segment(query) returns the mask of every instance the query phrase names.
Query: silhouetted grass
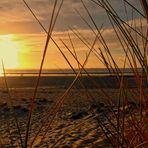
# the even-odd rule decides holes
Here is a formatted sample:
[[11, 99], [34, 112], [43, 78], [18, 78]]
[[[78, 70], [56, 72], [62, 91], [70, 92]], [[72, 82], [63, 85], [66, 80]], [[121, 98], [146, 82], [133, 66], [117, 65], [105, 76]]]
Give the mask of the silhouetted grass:
[[[123, 0], [127, 20], [125, 21], [121, 18], [112, 6], [111, 1], [105, 0], [88, 0], [105, 11], [108, 18], [120, 45], [124, 53], [124, 61], [122, 69], [118, 66], [118, 62], [114, 57], [103, 34], [103, 25], [99, 28], [91, 13], [94, 10], [89, 10], [86, 3], [82, 0], [80, 0], [82, 5], [92, 23], [90, 24], [77, 9], [76, 11], [80, 18], [87, 26], [95, 37], [92, 43], [86, 37], [81, 34], [78, 29], [69, 27], [73, 35], [88, 49], [88, 53], [86, 54], [86, 58], [82, 64], [78, 58], [76, 49], [70, 34], [68, 34], [69, 40], [71, 46], [67, 45], [62, 39], [59, 39], [63, 45], [63, 48], [74, 58], [77, 63], [78, 69], [79, 71], [77, 72], [71, 62], [63, 51], [52, 37], [52, 33], [62, 6], [64, 1], [65, 0], [61, 0], [58, 7], [58, 0], [55, 0], [49, 24], [48, 32], [45, 28], [31, 8], [25, 0], [22, 0], [37, 22], [47, 35], [45, 46], [43, 52], [41, 63], [39, 68], [39, 72], [34, 91], [27, 120], [27, 124], [25, 137], [23, 141], [17, 117], [14, 110], [13, 103], [7, 82], [7, 78], [3, 62], [2, 62], [6, 87], [8, 93], [9, 103], [12, 111], [19, 137], [20, 142], [19, 146], [24, 148], [33, 147], [35, 142], [39, 137], [39, 146], [41, 147], [43, 142], [53, 123], [58, 112], [61, 108], [67, 96], [74, 87], [76, 82], [78, 81], [82, 89], [85, 89], [85, 95], [90, 105], [92, 103], [100, 109], [101, 108], [100, 104], [92, 96], [87, 87], [80, 78], [82, 77], [81, 72], [84, 71], [90, 81], [99, 94], [100, 90], [107, 101], [111, 116], [102, 111], [103, 117], [107, 120], [107, 125], [103, 122], [95, 111], [91, 107], [92, 118], [88, 117], [85, 121], [77, 123], [75, 127], [71, 128], [71, 127], [61, 135], [51, 147], [55, 146], [67, 135], [71, 136], [70, 131], [82, 126], [89, 122], [93, 119], [97, 121], [97, 125], [96, 130], [101, 129], [109, 143], [113, 147], [145, 147], [148, 142], [147, 138], [148, 136], [147, 118], [148, 110], [148, 97], [146, 93], [147, 86], [142, 85], [148, 81], [148, 69], [147, 56], [148, 34], [144, 35], [142, 23], [141, 26], [141, 30], [136, 28], [136, 23], [133, 15], [132, 24], [128, 24], [128, 16], [126, 6], [129, 6], [144, 19], [148, 19], [148, 8], [146, 0], [141, 0], [144, 12], [144, 14], [126, 0]], [[33, 137], [30, 138], [32, 122], [32, 118], [36, 99], [44, 62], [50, 40], [53, 42], [73, 72], [75, 76], [73, 80], [69, 86], [58, 99], [52, 107], [45, 113], [44, 118], [38, 128], [34, 133]], [[104, 64], [110, 74], [114, 74], [115, 78], [115, 83], [117, 83], [118, 97], [116, 101], [118, 103], [113, 103], [113, 99], [105, 89], [100, 84], [96, 82], [86, 69], [85, 67], [91, 54], [92, 52], [97, 57], [98, 61]], [[125, 69], [127, 64], [132, 69], [133, 77], [136, 82], [136, 86], [137, 90], [128, 89], [128, 83], [125, 77]], [[10, 139], [11, 146], [13, 147], [13, 140], [10, 131], [9, 120], [7, 123], [7, 127]], [[127, 115], [126, 107], [132, 108], [132, 105], [139, 108], [135, 113], [129, 110]], [[142, 69], [142, 73], [138, 71], [139, 64]], [[140, 38], [143, 42], [142, 47], [138, 40]], [[129, 95], [132, 96], [133, 102], [130, 102], [130, 98]], [[99, 48], [94, 47], [98, 43]], [[117, 111], [114, 111], [113, 107], [116, 107]], [[0, 137], [0, 143], [2, 146], [2, 140]], [[96, 146], [93, 142], [91, 146]], [[138, 97], [134, 94], [137, 93]], [[42, 132], [41, 136], [38, 135]], [[84, 140], [81, 136], [80, 139]], [[133, 33], [136, 37], [134, 38]]]

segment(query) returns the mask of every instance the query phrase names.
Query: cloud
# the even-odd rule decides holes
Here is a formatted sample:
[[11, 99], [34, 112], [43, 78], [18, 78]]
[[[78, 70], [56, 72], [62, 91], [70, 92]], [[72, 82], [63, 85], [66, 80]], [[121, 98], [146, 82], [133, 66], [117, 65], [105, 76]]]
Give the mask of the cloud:
[[[38, 33], [42, 31], [42, 30], [39, 25], [33, 17], [32, 15], [21, 0], [9, 0], [1, 0], [0, 3], [0, 21], [1, 19], [0, 26], [1, 30], [0, 32], [1, 34], [14, 33]], [[57, 31], [64, 31], [69, 30], [69, 26], [74, 27], [72, 26], [76, 26], [79, 28], [84, 29], [88, 29], [87, 25], [82, 21], [80, 17], [75, 11], [76, 8], [91, 25], [94, 29], [94, 26], [91, 21], [80, 0], [65, 0], [56, 24], [55, 29]], [[26, 0], [27, 4], [29, 5], [36, 15], [46, 28], [48, 28], [50, 21], [51, 13], [53, 8], [54, 0], [30, 0]], [[84, 0], [84, 2], [89, 10], [96, 23], [99, 26], [103, 23], [105, 27], [109, 27], [110, 25], [106, 14], [104, 10], [96, 5], [96, 4], [89, 0]], [[124, 6], [120, 1], [113, 0], [111, 3], [113, 7], [122, 18], [125, 18]], [[140, 10], [141, 10], [141, 8], [138, 2], [134, 0], [130, 0], [130, 2]], [[129, 13], [129, 19], [131, 18], [132, 10], [130, 7], [126, 7]], [[137, 14], [134, 16], [137, 17]]]
[[[69, 34], [71, 38], [75, 48], [79, 51], [85, 51], [85, 52], [89, 50], [87, 46], [70, 30], [66, 31], [53, 31], [52, 37], [64, 51], [66, 50], [65, 47], [60, 40], [61, 39], [67, 44], [70, 49], [71, 47], [71, 46], [68, 34]], [[24, 42], [28, 50], [29, 48], [32, 50], [36, 49], [39, 50], [43, 49], [46, 39], [47, 34], [43, 32], [41, 33], [35, 33], [23, 34], [19, 34], [18, 33], [17, 38], [14, 39], [23, 42]], [[108, 46], [114, 54], [122, 54], [121, 50], [122, 48], [120, 43], [117, 37], [113, 28], [111, 27], [106, 28], [104, 27], [101, 32]], [[94, 34], [90, 29], [85, 29], [85, 28], [83, 29], [78, 29], [79, 32], [83, 38], [84, 39], [92, 45], [95, 39], [95, 35]], [[133, 22], [136, 24], [136, 30], [140, 31], [141, 26], [141, 22], [143, 24], [143, 29], [146, 29], [147, 24], [146, 20], [142, 19], [140, 24], [139, 21], [139, 19], [137, 19]], [[55, 51], [56, 47], [52, 41], [50, 43], [50, 51]], [[97, 50], [99, 47], [103, 48], [100, 42], [98, 40], [95, 46]], [[132, 24], [132, 20], [131, 20], [127, 22], [128, 24]], [[95, 29], [94, 31], [97, 33], [97, 32]], [[76, 32], [75, 29], [74, 31]], [[133, 35], [134, 37], [134, 32]], [[139, 39], [140, 41], [140, 36]]]
[[31, 17], [29, 17], [29, 13], [26, 11], [25, 10], [25, 9], [21, 1], [15, 0], [11, 0], [11, 2], [8, 0], [1, 0], [0, 3], [0, 15], [1, 23], [5, 23], [18, 22], [27, 22], [31, 20]]
[[[26, 6], [23, 2], [22, 0], [11, 0], [11, 2], [8, 0], [1, 0], [0, 3], [0, 14], [1, 22], [32, 22], [33, 20], [33, 18], [31, 14]], [[41, 21], [46, 19], [45, 15], [46, 16], [49, 16], [46, 14], [51, 13], [52, 4], [51, 6], [48, 1], [48, 0], [41, 1], [41, 0], [36, 1], [34, 0], [30, 1], [26, 0], [27, 3]]]

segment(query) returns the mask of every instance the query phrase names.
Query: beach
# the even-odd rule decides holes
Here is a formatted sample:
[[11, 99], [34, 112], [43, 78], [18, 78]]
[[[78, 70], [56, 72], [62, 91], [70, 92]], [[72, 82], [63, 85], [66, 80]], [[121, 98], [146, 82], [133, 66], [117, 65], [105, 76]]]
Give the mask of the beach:
[[[97, 83], [98, 88], [92, 87], [92, 84], [85, 78], [87, 77], [82, 78], [83, 84], [88, 86], [86, 88], [82, 88], [79, 83], [75, 85], [67, 94], [66, 92], [69, 85], [72, 81], [74, 77], [42, 77], [40, 82], [41, 82], [36, 95], [33, 108], [33, 112], [31, 120], [31, 127], [29, 133], [29, 146], [33, 142], [32, 147], [75, 147], [112, 147], [101, 128], [100, 123], [104, 125], [114, 132], [115, 129], [110, 125], [109, 120], [116, 124], [116, 119], [114, 116], [117, 112], [117, 107], [118, 102], [119, 90], [113, 81], [116, 78], [108, 77], [98, 77], [100, 78], [93, 77]], [[9, 90], [6, 89], [3, 84], [1, 79], [0, 102], [0, 119], [1, 129], [0, 133], [1, 145], [4, 147], [21, 147], [20, 145], [21, 143], [19, 134], [16, 125], [14, 115], [15, 112], [19, 125], [21, 138], [24, 144], [28, 117], [28, 115], [30, 108], [34, 91], [34, 86], [36, 81], [36, 77], [8, 77], [7, 79]], [[131, 85], [131, 76], [130, 79], [130, 85], [127, 91], [136, 91], [135, 84]], [[137, 112], [140, 110], [137, 107], [133, 108], [133, 112]], [[106, 80], [113, 86], [108, 85], [103, 85]], [[128, 116], [130, 108], [127, 107], [127, 116]], [[132, 100], [132, 96], [128, 98], [131, 98], [130, 102], [136, 100]], [[107, 95], [112, 99], [109, 100], [106, 95]]]

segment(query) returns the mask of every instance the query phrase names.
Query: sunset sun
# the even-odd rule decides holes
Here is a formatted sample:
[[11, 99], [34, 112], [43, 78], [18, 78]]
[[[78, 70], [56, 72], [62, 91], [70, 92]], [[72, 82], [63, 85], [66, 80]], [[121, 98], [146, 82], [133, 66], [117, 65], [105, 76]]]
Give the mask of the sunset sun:
[[14, 36], [12, 35], [1, 35], [0, 38], [0, 59], [3, 60], [5, 68], [17, 68], [19, 66], [18, 57], [18, 51], [20, 50], [20, 46], [17, 42], [13, 40]]

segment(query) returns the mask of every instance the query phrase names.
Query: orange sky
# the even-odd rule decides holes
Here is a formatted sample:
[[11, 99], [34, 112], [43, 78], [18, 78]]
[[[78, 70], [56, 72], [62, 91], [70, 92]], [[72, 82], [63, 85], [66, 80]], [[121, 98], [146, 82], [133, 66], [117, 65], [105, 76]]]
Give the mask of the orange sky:
[[[0, 58], [3, 59], [6, 68], [28, 68], [30, 69], [39, 68], [45, 44], [46, 38], [46, 34], [41, 28], [25, 6], [22, 1], [14, 0], [1, 0], [0, 3], [0, 40]], [[90, 21], [80, 1], [68, 0], [63, 5], [61, 12], [59, 16], [55, 27], [52, 36], [58, 44], [73, 66], [77, 68], [77, 62], [73, 59], [68, 51], [64, 47], [60, 40], [61, 38], [68, 46], [72, 50], [68, 36], [68, 32], [71, 36], [79, 61], [83, 63], [89, 50], [69, 29], [69, 26], [77, 28], [88, 41], [92, 44], [95, 38], [92, 33], [79, 17], [74, 10], [74, 8], [78, 9], [82, 13], [84, 17]], [[99, 27], [103, 22], [103, 35], [114, 57], [121, 67], [123, 66], [124, 56], [123, 52], [120, 45], [117, 41], [117, 39], [104, 11], [100, 9], [93, 4], [86, 1], [86, 5], [90, 8], [92, 15]], [[44, 26], [48, 28], [49, 24], [49, 20], [54, 1], [44, 0], [45, 1], [39, 0], [38, 1], [32, 0], [33, 1], [26, 0], [26, 1], [34, 11]], [[50, 41], [48, 48], [44, 65], [44, 68], [69, 68], [69, 66], [52, 41]], [[104, 67], [103, 65], [93, 53], [91, 55], [85, 67], [92, 68], [100, 68]], [[116, 1], [112, 1], [112, 5], [114, 6], [121, 16], [125, 16], [122, 12], [118, 2]], [[97, 42], [95, 46], [96, 49], [101, 48], [100, 42]], [[141, 10], [140, 5], [134, 5], [140, 10]], [[138, 16], [135, 15], [135, 19], [138, 23]], [[130, 0], [131, 3], [135, 2], [134, 0]], [[129, 9], [129, 14], [131, 14], [131, 9]], [[145, 24], [144, 20], [141, 21]], [[131, 16], [129, 15], [129, 20]]]

